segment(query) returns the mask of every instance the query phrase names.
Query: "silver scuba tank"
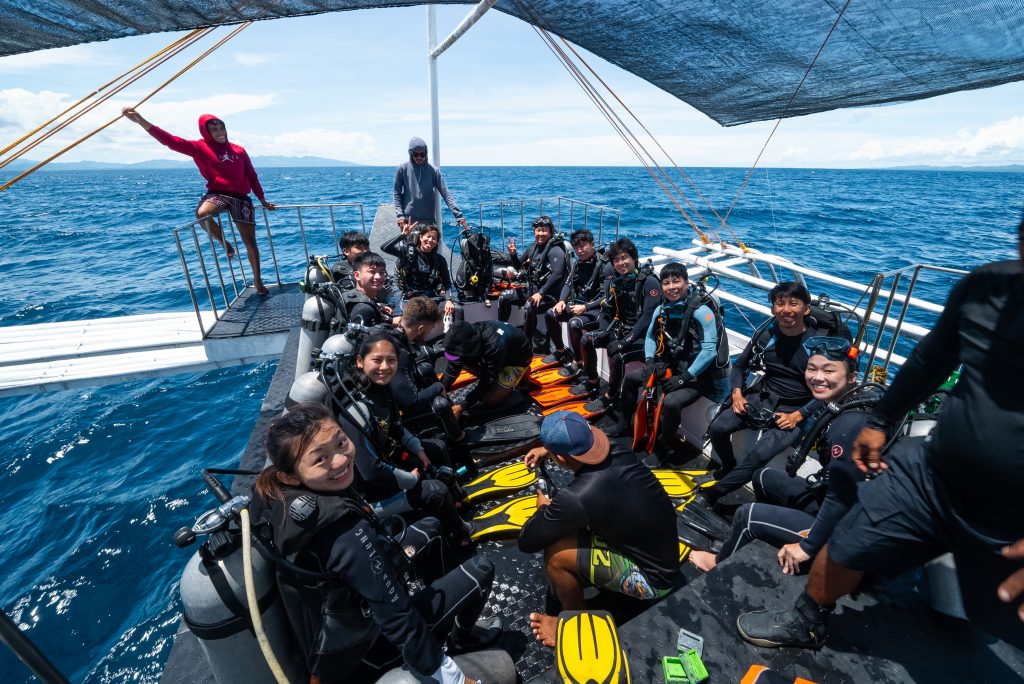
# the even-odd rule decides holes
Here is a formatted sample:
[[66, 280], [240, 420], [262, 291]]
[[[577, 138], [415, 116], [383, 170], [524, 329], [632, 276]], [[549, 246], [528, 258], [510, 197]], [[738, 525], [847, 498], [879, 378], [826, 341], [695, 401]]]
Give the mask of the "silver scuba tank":
[[285, 412], [297, 403], [308, 402], [317, 402], [327, 405], [328, 399], [328, 389], [321, 380], [318, 371], [309, 371], [296, 378], [291, 387], [285, 402]]
[[329, 282], [329, 277], [317, 263], [317, 257], [311, 256], [304, 276], [303, 285], [303, 290], [306, 294], [306, 300], [312, 298], [311, 290], [316, 290], [312, 286], [324, 283]]
[[[180, 592], [183, 605], [183, 620], [197, 640], [208, 661], [216, 682], [220, 684], [276, 684], [251, 627], [244, 585], [243, 556], [240, 543], [221, 542], [213, 552], [207, 543], [192, 556], [181, 577]], [[264, 556], [258, 545], [253, 545], [252, 559], [254, 583], [264, 630], [275, 654], [290, 682], [301, 681], [300, 668], [289, 655], [291, 647], [287, 617], [277, 589], [275, 568]]]
[[303, 306], [302, 313], [302, 322], [296, 360], [296, 379], [303, 374], [310, 370], [312, 359], [312, 350], [320, 348], [328, 336], [332, 319], [335, 313], [335, 306], [323, 298], [316, 295], [307, 299]]

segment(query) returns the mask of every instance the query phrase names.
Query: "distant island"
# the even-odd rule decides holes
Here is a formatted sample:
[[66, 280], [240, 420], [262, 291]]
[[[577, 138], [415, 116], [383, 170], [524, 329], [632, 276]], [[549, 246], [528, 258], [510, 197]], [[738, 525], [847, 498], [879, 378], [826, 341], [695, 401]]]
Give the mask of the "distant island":
[[[51, 162], [39, 171], [52, 170], [56, 171], [95, 170], [152, 170], [193, 168], [193, 163], [190, 159], [176, 160], [156, 159], [133, 163], [118, 163], [94, 161], [62, 162]], [[252, 158], [253, 164], [257, 169], [266, 168], [341, 167], [356, 167], [362, 165], [346, 161], [314, 156], [289, 157], [285, 156], [258, 156]], [[20, 172], [32, 167], [39, 162], [31, 160], [15, 160], [5, 170]]]
[[873, 168], [868, 170], [890, 170], [913, 171], [945, 171], [968, 172], [990, 172], [1013, 173], [1024, 173], [1024, 164], [1011, 164], [1002, 166], [943, 166], [917, 165]]

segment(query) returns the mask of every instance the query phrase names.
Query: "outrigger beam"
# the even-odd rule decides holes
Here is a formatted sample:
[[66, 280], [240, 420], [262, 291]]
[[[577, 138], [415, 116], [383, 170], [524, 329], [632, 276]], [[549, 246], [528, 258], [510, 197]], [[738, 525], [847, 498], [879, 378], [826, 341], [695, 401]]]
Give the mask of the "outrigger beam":
[[[439, 106], [438, 99], [437, 58], [463, 35], [490, 9], [496, 4], [497, 0], [482, 0], [439, 45], [436, 41], [436, 10], [433, 4], [427, 6], [428, 40], [428, 67], [431, 109], [431, 161], [435, 167], [440, 168]], [[441, 199], [435, 189], [435, 224], [441, 232]], [[443, 230], [440, 239], [444, 240]]]

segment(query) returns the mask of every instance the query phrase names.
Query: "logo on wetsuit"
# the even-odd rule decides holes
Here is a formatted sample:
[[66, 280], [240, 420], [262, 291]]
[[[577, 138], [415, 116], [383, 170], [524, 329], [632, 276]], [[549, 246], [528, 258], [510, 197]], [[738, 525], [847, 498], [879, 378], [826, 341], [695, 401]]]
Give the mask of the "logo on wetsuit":
[[310, 518], [315, 512], [317, 508], [317, 503], [316, 498], [310, 495], [301, 495], [294, 499], [289, 506], [288, 511], [290, 517], [297, 522], [303, 522]]
[[844, 450], [842, 446], [836, 443], [831, 450], [831, 454], [832, 458], [837, 459], [841, 457], [844, 453]]

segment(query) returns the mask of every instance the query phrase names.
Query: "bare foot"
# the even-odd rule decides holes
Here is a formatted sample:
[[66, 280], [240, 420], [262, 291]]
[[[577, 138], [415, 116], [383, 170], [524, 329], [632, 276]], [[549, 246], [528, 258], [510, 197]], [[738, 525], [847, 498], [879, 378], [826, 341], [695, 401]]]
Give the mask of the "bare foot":
[[224, 245], [227, 257], [229, 261], [234, 259], [235, 255], [235, 251], [231, 243], [227, 242]]
[[556, 644], [557, 622], [557, 617], [539, 613], [530, 613], [530, 618], [531, 628], [537, 640], [546, 646], [554, 648]]
[[258, 295], [267, 295], [270, 291], [263, 285], [262, 281], [258, 283], [254, 283], [254, 286]]
[[708, 572], [716, 567], [717, 563], [716, 554], [702, 550], [692, 549], [689, 554], [688, 559], [690, 563], [703, 572]]

